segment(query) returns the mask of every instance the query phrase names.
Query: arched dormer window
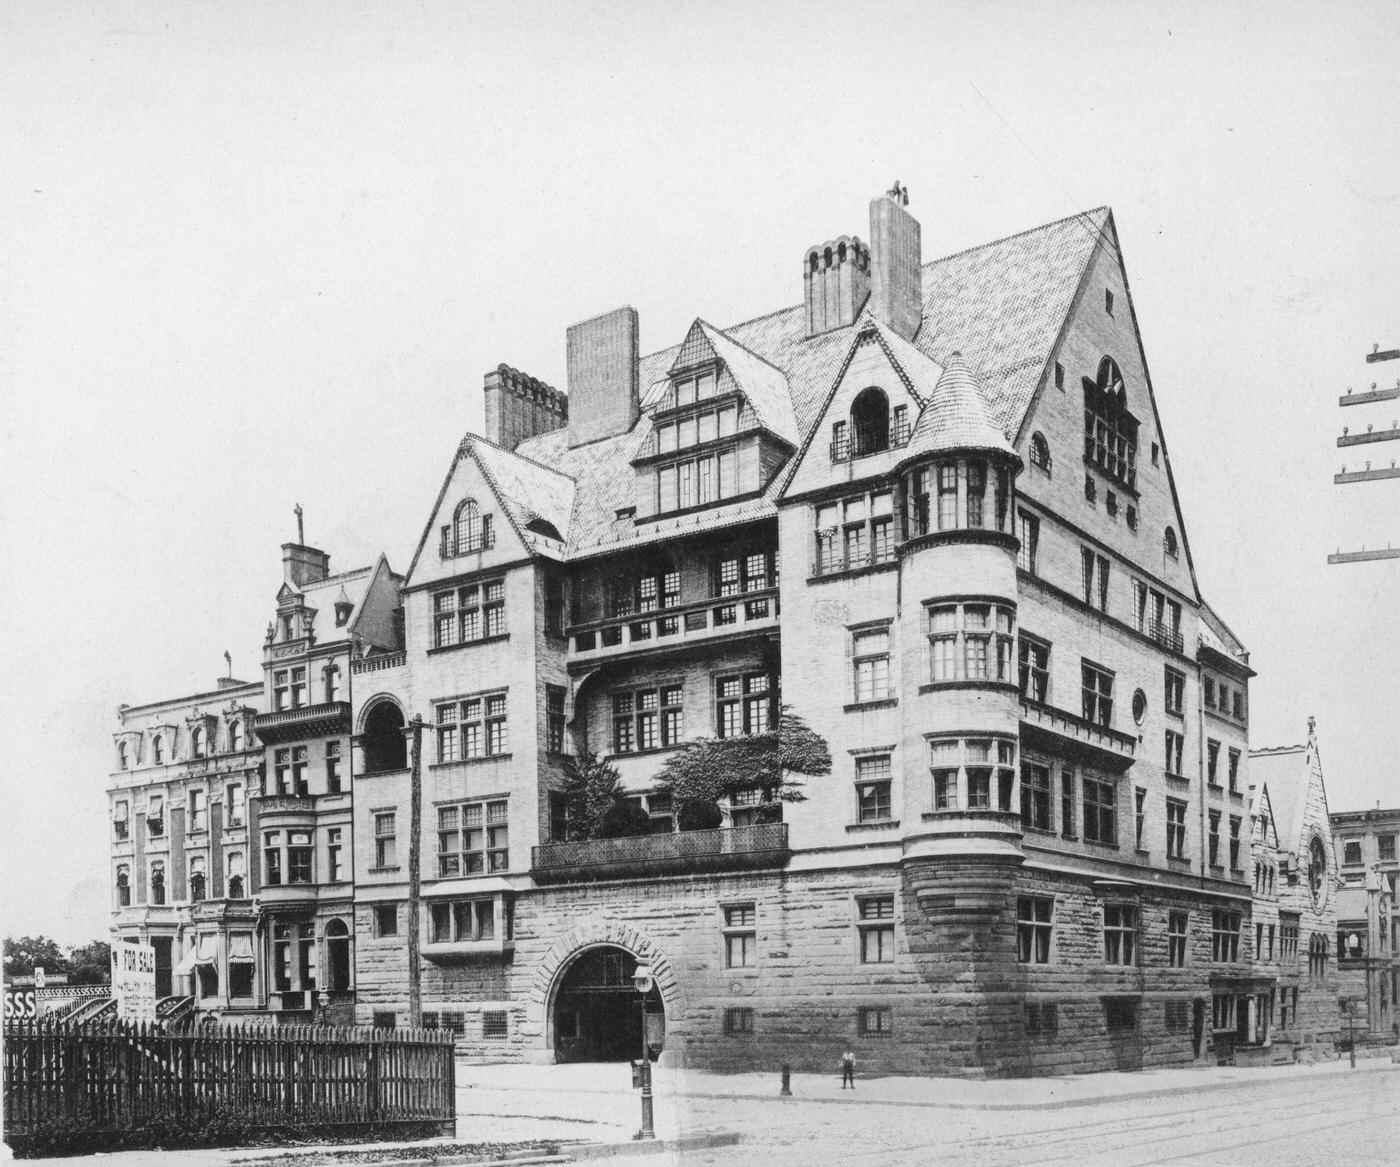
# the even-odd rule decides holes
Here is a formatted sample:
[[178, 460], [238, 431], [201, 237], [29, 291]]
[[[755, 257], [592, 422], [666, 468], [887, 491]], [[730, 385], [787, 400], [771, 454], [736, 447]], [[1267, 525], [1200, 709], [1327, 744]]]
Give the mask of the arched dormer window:
[[230, 723], [228, 731], [228, 747], [230, 752], [237, 752], [243, 750], [243, 739], [241, 723], [237, 720]]
[[206, 740], [204, 730], [199, 727], [195, 727], [191, 732], [190, 739], [191, 757], [196, 759], [205, 757], [206, 751], [205, 744]]
[[1101, 362], [1095, 380], [1084, 380], [1085, 406], [1085, 456], [1098, 470], [1130, 489], [1136, 489], [1136, 456], [1139, 422], [1128, 409], [1126, 387], [1120, 370], [1112, 358], [1105, 356]]
[[1032, 435], [1029, 452], [1029, 457], [1031, 465], [1040, 469], [1049, 474], [1051, 470], [1051, 456], [1048, 443], [1043, 433], [1037, 432]]
[[162, 736], [158, 734], [153, 738], [152, 745], [152, 757], [154, 764], [164, 764], [164, 741]]
[[558, 541], [562, 541], [562, 537], [555, 525], [546, 519], [537, 516], [527, 523], [526, 529], [530, 531]]
[[126, 742], [120, 742], [118, 745], [118, 751], [119, 769], [126, 770], [130, 768], [130, 760], [128, 748]]
[[858, 457], [888, 449], [890, 445], [890, 419], [888, 398], [882, 390], [872, 386], [861, 391], [854, 400], [851, 411], [852, 456]]
[[476, 500], [467, 497], [457, 506], [451, 525], [442, 528], [442, 558], [449, 558], [489, 549], [494, 545], [492, 517], [489, 513], [483, 514]]
[[1179, 554], [1179, 547], [1177, 535], [1171, 526], [1167, 526], [1164, 531], [1163, 542], [1164, 553], [1175, 560]]
[[129, 866], [121, 865], [116, 870], [116, 881], [115, 881], [117, 905], [120, 909], [129, 906], [131, 901], [130, 876]]

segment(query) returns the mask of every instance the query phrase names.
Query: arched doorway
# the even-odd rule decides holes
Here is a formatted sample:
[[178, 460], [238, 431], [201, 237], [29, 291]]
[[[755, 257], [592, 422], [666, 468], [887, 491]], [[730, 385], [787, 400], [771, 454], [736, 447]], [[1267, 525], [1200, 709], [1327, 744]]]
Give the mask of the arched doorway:
[[333, 919], [327, 925], [325, 931], [327, 951], [327, 981], [326, 988], [331, 994], [342, 993], [350, 988], [350, 939], [347, 926], [342, 919]]
[[664, 1046], [665, 1020], [663, 1000], [655, 985], [643, 1001], [632, 981], [638, 962], [636, 956], [621, 947], [606, 945], [586, 949], [575, 957], [562, 972], [554, 1001], [552, 1021], [556, 1062], [623, 1061], [641, 1057], [644, 1008], [647, 1042], [654, 1059]]
[[403, 714], [396, 703], [388, 698], [375, 703], [365, 716], [362, 737], [365, 773], [376, 773], [407, 769], [407, 745], [403, 730], [404, 724]]

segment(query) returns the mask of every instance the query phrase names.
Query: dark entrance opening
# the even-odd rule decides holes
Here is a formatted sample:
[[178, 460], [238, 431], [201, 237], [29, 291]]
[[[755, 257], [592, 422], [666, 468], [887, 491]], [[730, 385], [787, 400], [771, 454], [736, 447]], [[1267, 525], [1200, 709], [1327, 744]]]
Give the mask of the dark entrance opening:
[[607, 1061], [627, 1061], [641, 1058], [643, 1023], [652, 1058], [657, 1057], [664, 1043], [664, 1006], [658, 990], [654, 986], [644, 1001], [632, 982], [637, 965], [636, 957], [620, 948], [605, 946], [581, 952], [566, 969], [556, 996], [553, 1019], [556, 1062]]
[[326, 928], [327, 962], [327, 990], [332, 994], [344, 993], [350, 986], [350, 942], [347, 925], [341, 920], [336, 919], [329, 922]]
[[363, 743], [365, 772], [378, 773], [399, 770], [407, 768], [407, 745], [404, 733], [404, 718], [398, 706], [388, 699], [375, 704], [366, 716], [362, 738]]
[[149, 942], [154, 951], [155, 965], [155, 997], [160, 998], [172, 996], [173, 986], [172, 949], [172, 937], [151, 936]]

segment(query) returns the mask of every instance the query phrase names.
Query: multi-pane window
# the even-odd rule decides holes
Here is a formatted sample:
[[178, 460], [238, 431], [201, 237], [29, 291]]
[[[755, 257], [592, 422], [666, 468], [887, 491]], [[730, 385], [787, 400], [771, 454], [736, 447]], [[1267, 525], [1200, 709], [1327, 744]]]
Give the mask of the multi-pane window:
[[305, 884], [313, 882], [313, 862], [314, 850], [311, 831], [288, 831], [287, 859], [288, 863], [288, 882], [292, 884]]
[[338, 739], [325, 742], [325, 759], [326, 787], [328, 793], [337, 793], [341, 791], [341, 743]]
[[732, 449], [726, 449], [662, 466], [657, 470], [657, 512], [662, 513], [706, 505], [738, 494], [737, 469], [737, 453]]
[[508, 748], [506, 693], [497, 693], [469, 697], [436, 704], [435, 711], [437, 738], [437, 761], [443, 763], [502, 755]]
[[463, 555], [491, 548], [493, 544], [492, 514], [483, 514], [476, 500], [468, 498], [459, 503], [454, 514], [452, 524], [442, 529], [441, 552], [443, 559]]
[[1082, 714], [1085, 720], [1100, 726], [1107, 727], [1111, 725], [1113, 708], [1113, 691], [1114, 675], [1112, 671], [1083, 659], [1081, 666], [1082, 694]]
[[264, 835], [264, 883], [269, 886], [276, 886], [281, 884], [283, 880], [282, 865], [282, 835], [280, 831], [266, 831]]
[[1054, 1035], [1058, 1030], [1058, 1005], [1054, 1002], [1026, 1002], [1023, 1006], [1023, 1022], [1026, 1033], [1032, 1035]]
[[766, 732], [773, 727], [776, 695], [774, 680], [768, 673], [760, 672], [720, 677], [715, 680], [715, 720], [717, 737], [726, 738]]
[[888, 1038], [892, 1036], [892, 1008], [885, 1006], [868, 1006], [859, 1008], [857, 1014], [857, 1029], [859, 1037]]
[[1163, 645], [1177, 651], [1181, 651], [1181, 619], [1182, 611], [1180, 603], [1167, 597], [1159, 590], [1151, 587], [1141, 580], [1132, 580], [1133, 593], [1134, 625], [1137, 631]]
[[1107, 612], [1110, 564], [1109, 559], [1087, 547], [1081, 547], [1081, 555], [1082, 597], [1085, 604], [1101, 611]]
[[884, 700], [889, 694], [890, 631], [888, 627], [855, 631], [852, 635], [854, 701], [859, 702]]
[[1299, 947], [1299, 926], [1296, 921], [1291, 923], [1280, 922], [1279, 959], [1296, 961]]
[[566, 691], [562, 686], [545, 685], [547, 749], [551, 753], [564, 753], [566, 725], [565, 706]]
[[1022, 632], [1019, 637], [1019, 679], [1020, 693], [1023, 698], [1043, 703], [1048, 700], [1049, 667], [1051, 646]]
[[706, 411], [669, 422], [656, 425], [657, 452], [662, 454], [735, 435], [738, 415], [737, 405], [728, 404], [716, 409]]
[[815, 574], [821, 575], [861, 568], [893, 560], [894, 551], [893, 494], [886, 490], [818, 505], [815, 511]]
[[1210, 866], [1215, 867], [1220, 866], [1220, 830], [1221, 812], [1212, 810], [1209, 815], [1208, 855]]
[[1103, 909], [1104, 927], [1104, 963], [1111, 965], [1130, 966], [1136, 963], [1137, 914], [1136, 907], [1120, 904], [1106, 904]]
[[1182, 716], [1184, 712], [1184, 697], [1185, 675], [1169, 666], [1164, 666], [1165, 709], [1169, 713], [1176, 716]]
[[1393, 862], [1396, 857], [1396, 836], [1392, 834], [1377, 835], [1378, 859], [1387, 862]]
[[1139, 787], [1135, 789], [1135, 846], [1138, 851], [1143, 851], [1146, 812], [1146, 802], [1147, 792], [1145, 788]]
[[1007, 606], [975, 602], [929, 606], [927, 611], [931, 680], [935, 682], [968, 681], [988, 681], [1011, 682], [1015, 626], [1013, 610]]
[[1116, 787], [1111, 781], [1106, 781], [1085, 775], [1082, 781], [1083, 803], [1083, 833], [1086, 841], [1109, 845], [1117, 845], [1117, 820]]
[[442, 877], [480, 874], [507, 870], [509, 863], [508, 846], [507, 803], [504, 799], [442, 806], [438, 807], [438, 875]]
[[443, 648], [497, 637], [505, 634], [504, 614], [505, 610], [504, 580], [491, 580], [433, 593], [434, 631], [433, 648]]
[[1241, 855], [1241, 840], [1242, 818], [1238, 816], [1231, 816], [1229, 820], [1229, 845], [1230, 867], [1232, 871], [1241, 871], [1240, 859]]
[[1178, 777], [1182, 776], [1184, 737], [1182, 733], [1172, 729], [1165, 729], [1165, 768], [1168, 775]]
[[1170, 911], [1168, 918], [1168, 963], [1170, 967], [1185, 967], [1188, 941], [1188, 913], [1184, 911]]
[[206, 791], [195, 788], [188, 791], [188, 829], [192, 832], [200, 832], [208, 829]]
[[1181, 859], [1185, 857], [1186, 821], [1187, 803], [1177, 799], [1167, 798], [1166, 803], [1166, 840], [1167, 854], [1169, 858]]
[[1018, 960], [1022, 963], [1046, 964], [1050, 959], [1054, 900], [1050, 897], [1024, 896], [1017, 899], [1017, 924]]
[[463, 943], [495, 939], [496, 934], [495, 905], [493, 899], [477, 899], [432, 903], [429, 909], [429, 939], [431, 943]]
[[1239, 960], [1240, 936], [1242, 913], [1224, 910], [1215, 910], [1212, 914], [1212, 960], [1219, 962], [1230, 962]]
[[669, 684], [658, 687], [613, 694], [613, 753], [625, 753], [672, 747], [679, 744], [683, 731], [682, 684]]
[[[1085, 385], [1085, 456], [1096, 468], [1129, 488], [1136, 489], [1136, 446], [1139, 421], [1127, 410], [1125, 386], [1116, 364], [1108, 357], [1101, 364], [1096, 382]], [[1111, 299], [1106, 298], [1106, 303], [1111, 307]]]
[[1043, 764], [1023, 762], [1021, 768], [1021, 820], [1024, 827], [1044, 831], [1052, 831], [1051, 810], [1051, 780], [1049, 767]]
[[396, 864], [396, 811], [382, 811], [373, 813], [375, 867], [380, 868], [391, 867]]
[[857, 926], [859, 941], [860, 962], [864, 964], [892, 963], [894, 959], [895, 943], [894, 896], [861, 897], [857, 902], [858, 915]]
[[327, 833], [327, 881], [334, 883], [343, 881], [345, 877], [345, 871], [343, 859], [343, 833], [341, 828], [328, 828]]
[[749, 551], [723, 557], [714, 562], [712, 570], [712, 589], [715, 596], [723, 597], [764, 590], [777, 586], [772, 554], [766, 551]]
[[857, 821], [863, 823], [889, 820], [892, 816], [891, 774], [890, 755], [873, 755], [856, 758], [856, 771]]
[[975, 809], [993, 809], [1011, 812], [1016, 770], [1016, 744], [1013, 740], [997, 738], [936, 738], [930, 740], [930, 762], [934, 794], [934, 810]]
[[307, 776], [308, 758], [308, 747], [304, 745], [292, 747], [291, 768], [291, 789], [293, 794], [304, 797], [308, 794]]
[[665, 567], [646, 571], [641, 575], [631, 574], [620, 576], [610, 581], [608, 588], [608, 613], [612, 618], [677, 607], [681, 602], [680, 573], [673, 568]]
[[723, 909], [723, 936], [726, 967], [730, 968], [751, 967], [756, 964], [756, 906], [752, 903], [727, 905]]
[[1019, 510], [1017, 518], [1018, 551], [1017, 560], [1017, 567], [1035, 576], [1037, 570], [1039, 531], [1039, 518], [1023, 510]]
[[1241, 757], [1241, 750], [1230, 748], [1228, 752], [1228, 788], [1231, 793], [1239, 793], [1239, 765]]

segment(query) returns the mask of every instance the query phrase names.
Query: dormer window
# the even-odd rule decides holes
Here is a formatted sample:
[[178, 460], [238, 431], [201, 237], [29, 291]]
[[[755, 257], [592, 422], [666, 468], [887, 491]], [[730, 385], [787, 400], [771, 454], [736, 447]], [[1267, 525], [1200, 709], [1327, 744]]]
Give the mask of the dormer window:
[[706, 505], [728, 498], [738, 493], [736, 477], [737, 461], [736, 452], [732, 449], [660, 466], [657, 478], [657, 512], [662, 513]]
[[153, 738], [152, 745], [152, 758], [155, 765], [164, 764], [164, 741], [161, 735], [157, 735]]
[[450, 558], [489, 549], [495, 544], [491, 513], [483, 514], [475, 500], [469, 498], [463, 500], [457, 507], [451, 524], [442, 528], [441, 551], [442, 558]]
[[738, 408], [731, 404], [715, 409], [707, 410], [657, 425], [655, 429], [658, 453], [668, 453], [733, 435], [737, 428]]
[[120, 742], [118, 745], [118, 758], [120, 770], [128, 770], [130, 767], [130, 760], [128, 748], [126, 742]]
[[190, 743], [191, 757], [197, 759], [206, 757], [206, 737], [203, 729], [195, 726], [190, 735]]
[[676, 406], [683, 406], [715, 396], [718, 384], [714, 369], [707, 369], [690, 375], [678, 378], [674, 384]]
[[886, 393], [877, 387], [871, 386], [861, 391], [853, 402], [849, 421], [843, 419], [833, 422], [830, 452], [833, 462], [862, 457], [907, 444], [911, 431], [907, 403], [890, 408]]

